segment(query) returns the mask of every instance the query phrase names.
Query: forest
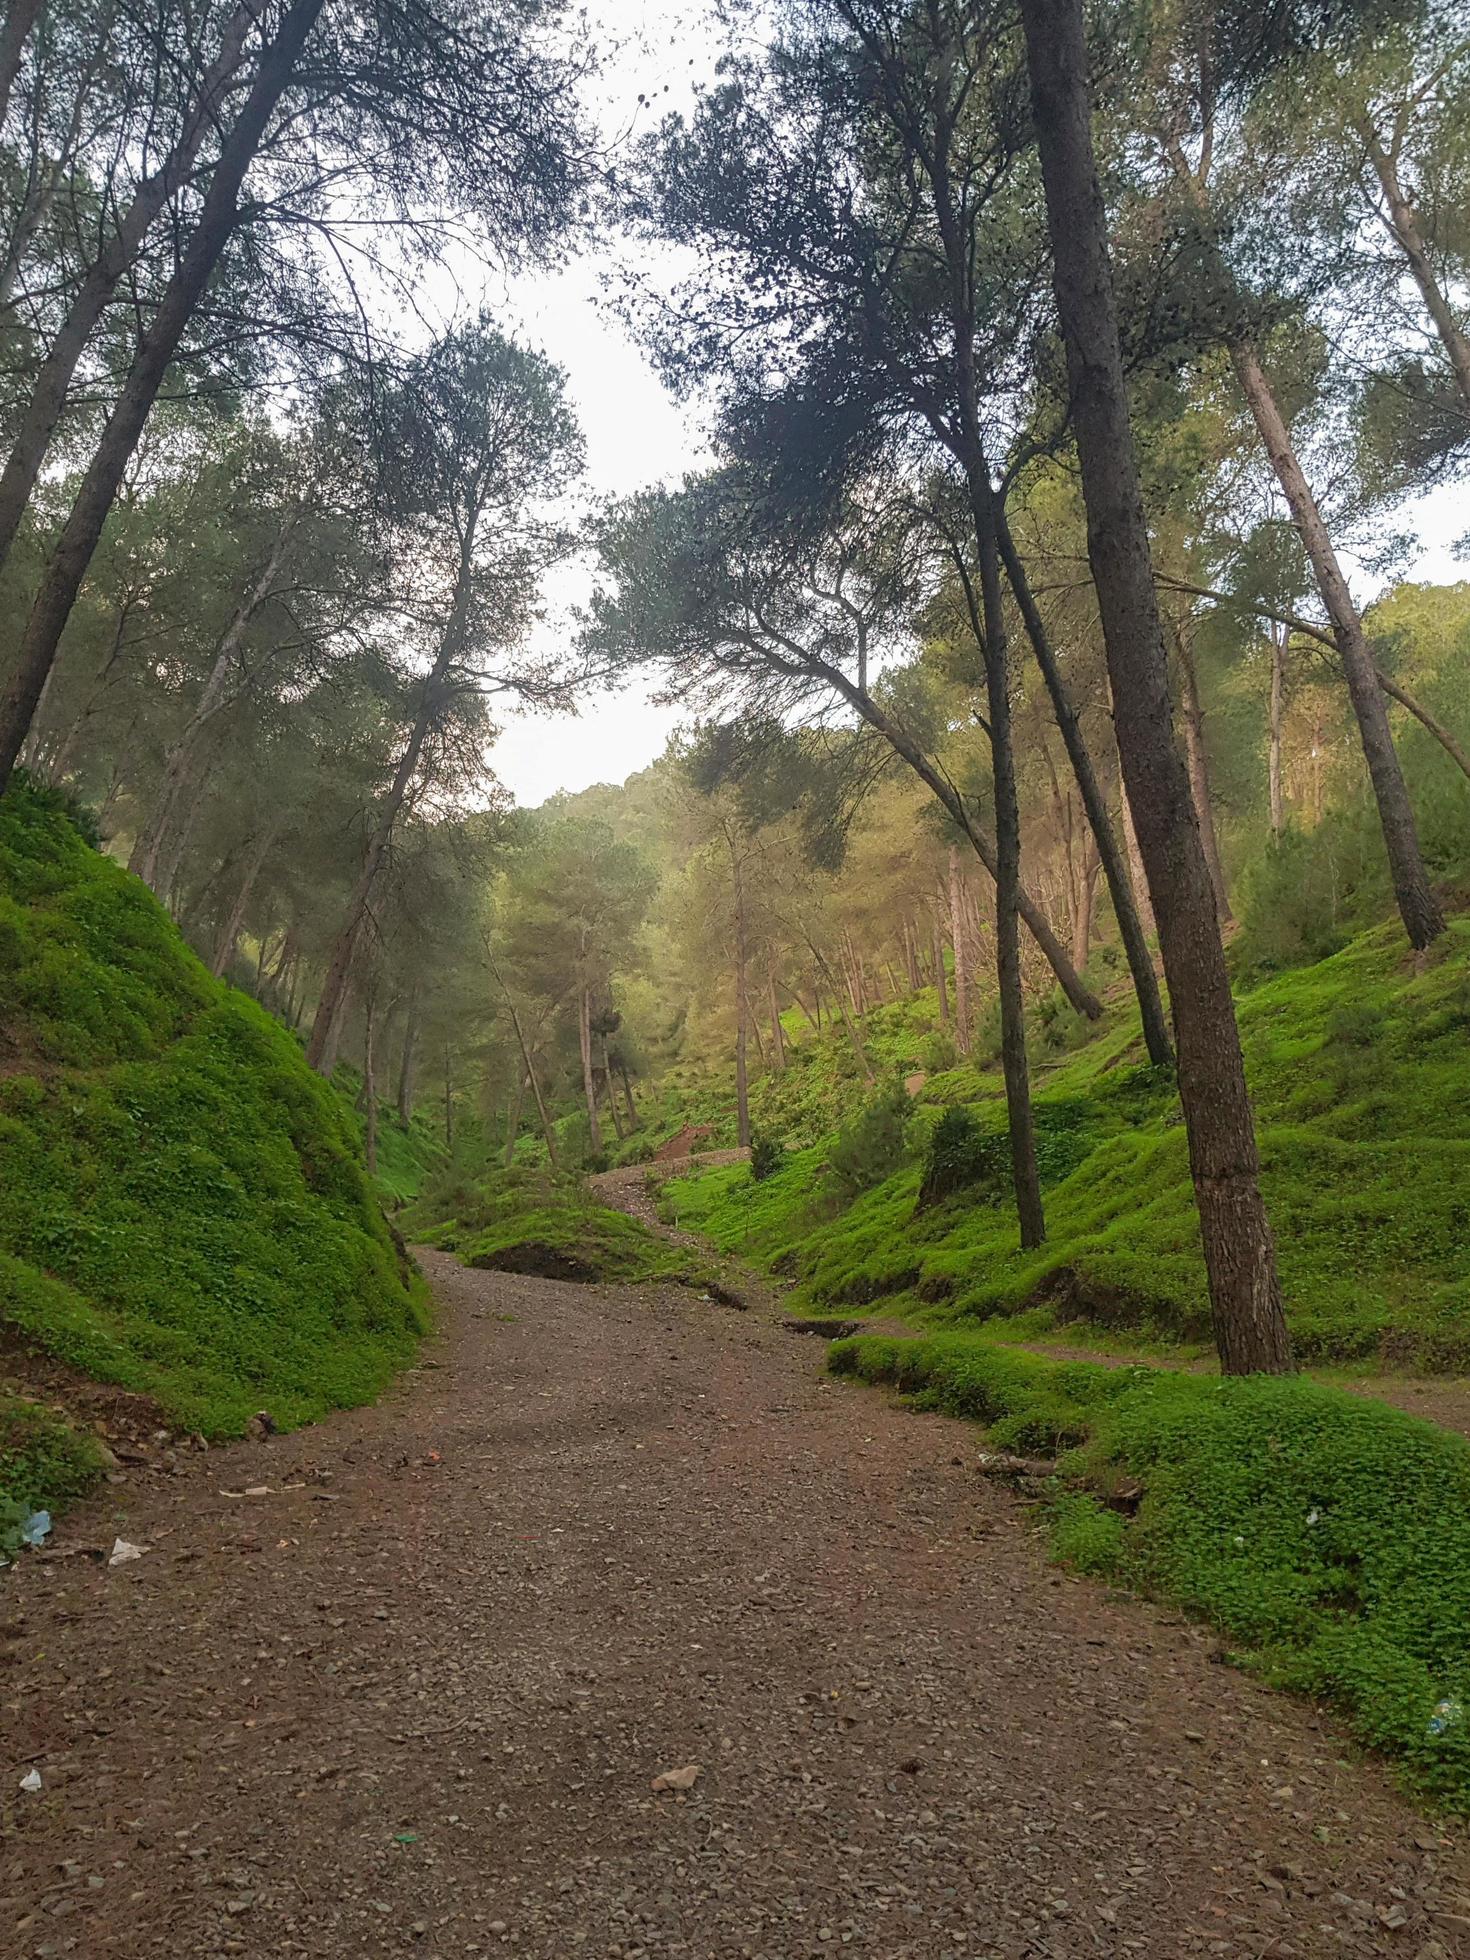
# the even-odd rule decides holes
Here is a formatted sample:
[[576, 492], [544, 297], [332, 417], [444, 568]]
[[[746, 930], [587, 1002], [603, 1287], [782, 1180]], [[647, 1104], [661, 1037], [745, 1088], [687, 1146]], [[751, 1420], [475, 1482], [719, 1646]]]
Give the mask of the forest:
[[[1383, 1845], [1470, 1806], [1470, 1063], [1470, 374], [1470, 31], [1444, 0], [734, 0], [577, 14], [553, 0], [11, 0], [0, 40], [0, 1547], [62, 1630], [86, 1610], [54, 1518], [113, 1518], [133, 1560], [145, 1502], [306, 1492], [338, 1433], [377, 1437], [415, 1486], [362, 1488], [361, 1510], [407, 1535], [451, 1435], [505, 1437], [520, 1474], [454, 1485], [448, 1517], [578, 1515], [604, 1474], [520, 1435], [535, 1397], [571, 1396], [615, 1446], [730, 1386], [739, 1339], [800, 1404], [832, 1518], [778, 1517], [815, 1572], [859, 1559], [866, 1514], [841, 1522], [873, 1424], [907, 1477], [914, 1406], [983, 1427], [981, 1502], [1009, 1508], [972, 1559], [1054, 1559], [1084, 1658], [1099, 1581], [1212, 1626], [1224, 1658], [1338, 1723], [1339, 1817], [1372, 1800], [1362, 1750], [1390, 1759], [1400, 1790], [1356, 1827]], [[1431, 1836], [1440, 1902], [1391, 1878], [1335, 1933], [1294, 1861], [1266, 1920], [1197, 1898], [1187, 1941], [1156, 1901], [1131, 1902], [1139, 1952], [1384, 1953], [1406, 1925], [1435, 1960], [1470, 1923], [1457, 1838]], [[591, 272], [598, 329], [639, 361], [683, 431], [680, 467], [606, 457], [599, 356], [548, 352], [525, 301]], [[839, 1938], [881, 1956], [1101, 1951], [1039, 1894], [988, 1936], [852, 1918]], [[538, 802], [512, 794], [505, 760], [589, 729], [656, 730]], [[626, 1938], [610, 1952], [806, 1953], [839, 1939], [837, 1902], [817, 1943], [777, 1908], [718, 1947]], [[350, 1897], [326, 1947], [274, 1945], [266, 1913], [242, 1907], [233, 1950], [376, 1951]], [[354, 1630], [386, 1616], [361, 1549], [317, 1575]], [[497, 1938], [551, 1960], [588, 1903], [503, 1914]], [[1242, 1865], [1275, 1856], [1276, 1798], [1223, 1795]], [[71, 1826], [53, 1814], [0, 1879], [22, 1908]], [[236, 1597], [241, 1661], [297, 1597], [283, 1567], [274, 1606]], [[404, 1631], [415, 1694], [463, 1643], [416, 1624]], [[597, 1841], [653, 1887], [656, 1853], [628, 1820]], [[224, 1937], [178, 1885], [175, 1951]], [[760, 1451], [727, 1474], [760, 1512], [775, 1472]], [[412, 1939], [459, 1922], [430, 1874]], [[578, 1834], [505, 1873], [570, 1871]], [[36, 1714], [34, 1763], [83, 1745]], [[490, 1574], [481, 1559], [442, 1614], [455, 1624]], [[359, 1516], [328, 1484], [311, 1527]], [[1188, 1867], [1206, 1885], [1209, 1802]], [[745, 1559], [734, 1539], [674, 1570]], [[1300, 1858], [1328, 1856], [1303, 1809]]]

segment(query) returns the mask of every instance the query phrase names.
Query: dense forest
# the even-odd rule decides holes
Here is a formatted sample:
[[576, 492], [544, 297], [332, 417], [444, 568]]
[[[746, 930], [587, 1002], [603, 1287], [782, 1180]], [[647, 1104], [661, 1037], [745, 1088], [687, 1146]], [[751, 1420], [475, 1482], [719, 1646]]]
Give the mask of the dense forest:
[[[1211, 1617], [1286, 1684], [1331, 1697], [1443, 1799], [1466, 1802], [1465, 1645], [1461, 1441], [1296, 1376], [1307, 1367], [1446, 1377], [1470, 1368], [1466, 1039], [1470, 1006], [1470, 581], [1446, 575], [1470, 534], [1470, 34], [1448, 0], [711, 0], [679, 75], [543, 1], [13, 0], [0, 46], [0, 1330], [24, 1363], [0, 1394], [0, 1545], [108, 1471], [67, 1382], [109, 1383], [179, 1434], [257, 1439], [377, 1397], [435, 1319], [407, 1241], [501, 1274], [662, 1285], [743, 1305], [752, 1273], [821, 1333], [888, 1318], [830, 1365], [986, 1422], [1033, 1482], [1090, 1448], [1089, 1477], [1053, 1496], [1060, 1555]], [[541, 349], [513, 295], [590, 260], [602, 311], [687, 420], [687, 467], [611, 491], [589, 465], [576, 374]], [[646, 687], [673, 735], [525, 808], [496, 775], [502, 744], [543, 743]], [[1227, 1458], [1315, 1520], [1353, 1454], [1372, 1554], [1281, 1526], [1244, 1592], [1203, 1558], [1200, 1531], [1244, 1547]]]

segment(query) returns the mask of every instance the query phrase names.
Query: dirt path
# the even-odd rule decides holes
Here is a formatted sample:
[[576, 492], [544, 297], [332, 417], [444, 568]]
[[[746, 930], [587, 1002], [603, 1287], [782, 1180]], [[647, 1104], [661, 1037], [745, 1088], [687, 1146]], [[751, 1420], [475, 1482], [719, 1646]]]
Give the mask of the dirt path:
[[[445, 1336], [386, 1402], [295, 1436], [213, 1452], [118, 1489], [62, 1526], [60, 1548], [130, 1538], [152, 1549], [116, 1570], [79, 1558], [28, 1559], [0, 1591], [0, 1950], [18, 1960], [516, 1954], [527, 1960], [798, 1960], [848, 1949], [881, 1960], [975, 1957], [1445, 1955], [1470, 1951], [1470, 1877], [1461, 1840], [1411, 1812], [1375, 1766], [1352, 1764], [1334, 1727], [1211, 1661], [1208, 1637], [1047, 1567], [1023, 1510], [966, 1468], [967, 1431], [820, 1377], [820, 1350], [761, 1321], [673, 1293], [616, 1292], [466, 1271], [430, 1257], [445, 1309]], [[688, 1796], [652, 1793], [656, 1773], [697, 1762], [702, 1774]], [[32, 1764], [44, 1778], [37, 1797], [16, 1788]]]

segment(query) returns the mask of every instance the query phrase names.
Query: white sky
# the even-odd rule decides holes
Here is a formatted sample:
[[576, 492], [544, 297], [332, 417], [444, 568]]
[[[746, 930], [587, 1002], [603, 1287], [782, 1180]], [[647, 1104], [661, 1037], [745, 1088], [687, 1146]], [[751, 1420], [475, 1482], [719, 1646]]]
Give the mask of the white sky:
[[[688, 411], [666, 394], [652, 368], [600, 297], [600, 282], [612, 263], [615, 247], [583, 256], [559, 272], [514, 281], [505, 308], [521, 334], [564, 366], [587, 446], [586, 493], [596, 499], [675, 479], [699, 464], [703, 454], [699, 428]], [[652, 683], [628, 682], [586, 698], [577, 716], [519, 716], [509, 720], [489, 759], [496, 774], [522, 805], [534, 806], [560, 790], [576, 791], [598, 782], [620, 783], [661, 754], [679, 712], [652, 702]], [[717, 44], [702, 0], [592, 0], [587, 10], [591, 38], [603, 51], [603, 70], [593, 85], [601, 121], [610, 139], [690, 101], [693, 83], [711, 79]], [[1401, 516], [1422, 542], [1401, 576], [1436, 582], [1470, 577], [1470, 567], [1452, 549], [1470, 527], [1462, 485], [1410, 505]], [[575, 565], [559, 571], [548, 584], [547, 635], [571, 630], [565, 616], [587, 596], [589, 573]], [[1348, 562], [1360, 600], [1371, 596], [1376, 583]]]

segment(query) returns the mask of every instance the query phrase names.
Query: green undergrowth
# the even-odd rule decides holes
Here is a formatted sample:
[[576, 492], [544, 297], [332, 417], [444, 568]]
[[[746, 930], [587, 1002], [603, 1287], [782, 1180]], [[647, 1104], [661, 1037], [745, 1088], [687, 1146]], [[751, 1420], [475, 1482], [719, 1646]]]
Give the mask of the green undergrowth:
[[701, 1285], [710, 1277], [707, 1262], [655, 1234], [635, 1218], [596, 1203], [580, 1178], [533, 1166], [518, 1166], [470, 1180], [450, 1175], [432, 1179], [423, 1197], [402, 1215], [402, 1228], [413, 1241], [452, 1252], [469, 1266], [588, 1283], [630, 1284], [660, 1282]]
[[[1470, 1443], [1382, 1404], [1302, 1379], [1216, 1379], [1148, 1368], [1057, 1362], [999, 1347], [971, 1334], [951, 1333], [913, 1341], [861, 1338], [834, 1344], [829, 1363], [835, 1372], [897, 1387], [930, 1407], [984, 1423], [996, 1447], [1060, 1458], [1049, 1507], [1053, 1550], [1066, 1563], [1176, 1605], [1218, 1626], [1237, 1660], [1274, 1684], [1324, 1699], [1341, 1710], [1359, 1741], [1393, 1757], [1416, 1788], [1457, 1811], [1470, 1812], [1470, 1727], [1459, 1709], [1470, 1708]], [[1441, 1702], [1454, 1704], [1441, 1734], [1430, 1727]]]
[[20, 783], [0, 799], [0, 1327], [89, 1376], [153, 1397], [170, 1423], [215, 1436], [235, 1434], [262, 1408], [285, 1428], [374, 1397], [412, 1354], [426, 1323], [425, 1291], [388, 1231], [361, 1162], [357, 1120], [335, 1092], [306, 1067], [297, 1042], [253, 1001], [210, 977], [146, 887], [91, 847], [56, 799]]
[[[1108, 1336], [1187, 1344], [1209, 1338], [1208, 1301], [1181, 1112], [1169, 1075], [1141, 1065], [1136, 1017], [1116, 1008], [1089, 1041], [1036, 1068], [1036, 1114], [1049, 1237], [1040, 1251], [1020, 1253], [1007, 1179], [1002, 1105], [992, 1083], [965, 1065], [928, 1079], [914, 1106], [903, 1163], [848, 1204], [835, 1202], [830, 1138], [796, 1154], [756, 1191], [742, 1166], [670, 1184], [665, 1201], [677, 1222], [797, 1280], [796, 1303], [807, 1311], [896, 1301], [942, 1322], [1026, 1315], [1031, 1333], [1087, 1321]], [[1258, 1120], [1264, 1177], [1294, 1340], [1302, 1358], [1446, 1371], [1470, 1367], [1470, 1113], [1465, 1058], [1470, 1049], [1470, 921], [1459, 919], [1419, 964], [1389, 926], [1365, 934], [1331, 958], [1260, 984], [1240, 998], [1239, 1019]], [[938, 1202], [917, 1202], [937, 1123], [949, 1116], [950, 1160], [967, 1157]]]
[[20, 1397], [0, 1395], [0, 1560], [11, 1558], [21, 1545], [20, 1526], [28, 1515], [42, 1509], [56, 1514], [86, 1494], [102, 1479], [106, 1460], [95, 1438], [77, 1429], [52, 1410]]

